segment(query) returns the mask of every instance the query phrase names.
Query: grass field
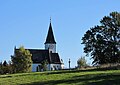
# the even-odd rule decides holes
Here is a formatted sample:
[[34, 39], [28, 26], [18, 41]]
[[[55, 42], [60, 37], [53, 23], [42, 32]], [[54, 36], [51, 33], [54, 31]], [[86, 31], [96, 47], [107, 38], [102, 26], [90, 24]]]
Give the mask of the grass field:
[[75, 71], [58, 71], [46, 72], [42, 72], [28, 73], [12, 74], [4, 75], [0, 75], [0, 85], [120, 85], [120, 70], [114, 70], [100, 71], [92, 70], [88, 70], [82, 71], [79, 70]]

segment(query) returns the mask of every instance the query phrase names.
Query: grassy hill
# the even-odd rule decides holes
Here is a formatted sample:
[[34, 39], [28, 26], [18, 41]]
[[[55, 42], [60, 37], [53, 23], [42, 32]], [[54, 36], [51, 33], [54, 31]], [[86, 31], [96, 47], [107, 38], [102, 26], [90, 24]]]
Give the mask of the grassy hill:
[[120, 85], [120, 70], [112, 70], [102, 71], [90, 70], [86, 70], [82, 71], [79, 70], [75, 71], [60, 71], [46, 72], [42, 72], [28, 73], [12, 74], [4, 75], [0, 75], [0, 85]]

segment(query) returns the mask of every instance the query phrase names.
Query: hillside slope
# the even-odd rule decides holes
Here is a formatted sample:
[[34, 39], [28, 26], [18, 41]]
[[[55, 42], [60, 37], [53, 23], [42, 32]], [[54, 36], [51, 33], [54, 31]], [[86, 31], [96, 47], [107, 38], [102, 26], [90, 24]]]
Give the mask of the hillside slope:
[[116, 70], [100, 71], [90, 70], [80, 71], [76, 70], [78, 71], [61, 71], [45, 72], [41, 72], [29, 73], [13, 74], [4, 75], [0, 75], [0, 85], [120, 85], [120, 70]]

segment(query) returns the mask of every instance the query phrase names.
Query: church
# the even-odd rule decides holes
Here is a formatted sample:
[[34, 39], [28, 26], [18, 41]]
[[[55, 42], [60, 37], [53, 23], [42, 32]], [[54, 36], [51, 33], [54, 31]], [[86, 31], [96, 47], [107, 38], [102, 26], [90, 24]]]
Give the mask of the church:
[[[32, 72], [41, 71], [43, 71], [42, 67], [41, 69], [41, 64], [43, 61], [47, 61], [48, 62], [47, 66], [47, 70], [51, 71], [52, 70], [60, 70], [64, 68], [64, 65], [62, 59], [60, 59], [60, 57], [58, 53], [56, 51], [56, 43], [53, 32], [51, 21], [51, 18], [50, 21], [48, 32], [45, 43], [44, 42], [45, 46], [45, 49], [27, 49], [25, 50], [29, 50], [32, 55], [32, 62], [33, 60], [32, 68]], [[15, 50], [19, 50], [17, 49], [15, 48]]]

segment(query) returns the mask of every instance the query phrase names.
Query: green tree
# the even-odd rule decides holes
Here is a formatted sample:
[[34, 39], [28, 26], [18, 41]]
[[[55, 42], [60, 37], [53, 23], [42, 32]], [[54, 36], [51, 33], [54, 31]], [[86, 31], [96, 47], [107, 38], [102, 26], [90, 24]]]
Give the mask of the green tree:
[[9, 73], [9, 74], [13, 73], [13, 69], [11, 61], [8, 62], [8, 64], [5, 60], [2, 64], [2, 62], [0, 62], [0, 74], [4, 74]]
[[8, 70], [8, 74], [9, 72], [10, 74], [13, 73], [13, 65], [11, 61], [8, 61], [8, 67], [7, 65]]
[[8, 65], [6, 61], [6, 59], [3, 63], [3, 66], [7, 66]]
[[86, 57], [83, 57], [79, 58], [77, 62], [79, 68], [80, 67], [86, 67], [87, 65], [87, 63], [85, 62], [87, 62], [85, 58]]
[[44, 71], [47, 71], [47, 68], [48, 62], [49, 61], [45, 60], [41, 63], [41, 65]]
[[8, 63], [5, 61], [7, 60], [5, 60], [2, 65], [3, 74], [9, 73]]
[[100, 26], [96, 26], [92, 28], [85, 33], [83, 38], [82, 39], [82, 44], [84, 44], [85, 45], [84, 50], [84, 51], [87, 55], [91, 54], [93, 61], [94, 59], [93, 64], [99, 64], [114, 63], [120, 63], [120, 13], [116, 12], [112, 12], [109, 16], [102, 17], [104, 18], [100, 21], [101, 25]]
[[3, 65], [1, 61], [0, 64], [0, 74], [1, 74], [5, 73], [3, 71]]
[[18, 72], [16, 73], [21, 72], [31, 72], [32, 63], [31, 56], [32, 56], [29, 51], [29, 50], [24, 49], [23, 45], [22, 47], [18, 48], [20, 49], [15, 49], [15, 51], [14, 56], [11, 56], [12, 64], [13, 64], [14, 72]]

